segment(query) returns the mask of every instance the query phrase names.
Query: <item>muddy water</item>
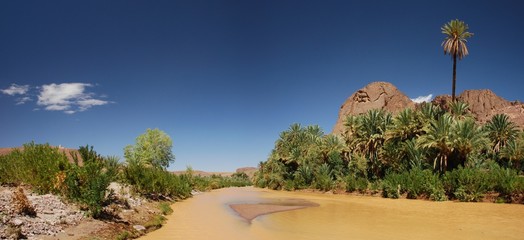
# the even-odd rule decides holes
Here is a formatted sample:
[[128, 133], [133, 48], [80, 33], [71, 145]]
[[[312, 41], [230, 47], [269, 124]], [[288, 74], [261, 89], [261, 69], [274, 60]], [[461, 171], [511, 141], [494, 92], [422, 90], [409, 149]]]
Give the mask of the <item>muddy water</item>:
[[[173, 205], [174, 213], [170, 216], [164, 227], [143, 237], [143, 239], [287, 239], [421, 239], [524, 239], [524, 205], [508, 204], [477, 203], [437, 202], [401, 199], [395, 200], [376, 197], [367, 197], [274, 191], [247, 187], [249, 188], [228, 188], [205, 193]], [[304, 200], [318, 204], [318, 206], [283, 212], [273, 213], [257, 217], [250, 222], [241, 217], [229, 207], [229, 204], [247, 204], [251, 203], [285, 201], [285, 199]]]

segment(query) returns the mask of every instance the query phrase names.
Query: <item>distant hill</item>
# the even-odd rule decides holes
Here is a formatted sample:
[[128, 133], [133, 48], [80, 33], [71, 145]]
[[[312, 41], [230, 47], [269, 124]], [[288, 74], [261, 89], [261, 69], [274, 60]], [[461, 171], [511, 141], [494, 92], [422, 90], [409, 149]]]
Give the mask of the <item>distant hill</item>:
[[[392, 113], [396, 113], [408, 107], [414, 108], [418, 105], [393, 85], [393, 84], [386, 82], [373, 82], [353, 93], [340, 107], [338, 119], [333, 129], [332, 133], [337, 134], [341, 134], [344, 128], [343, 124], [347, 115], [358, 115], [366, 112], [371, 109], [382, 109]], [[490, 120], [493, 115], [498, 114], [507, 114], [511, 120], [521, 128], [524, 128], [524, 104], [519, 101], [510, 102], [498, 96], [490, 90], [466, 90], [457, 97], [458, 100], [468, 103], [470, 107], [470, 112], [479, 124], [483, 124]], [[436, 96], [432, 103], [434, 104], [444, 106], [451, 101], [451, 97], [447, 95]]]
[[[250, 178], [253, 177], [255, 172], [256, 172], [257, 168], [253, 167], [241, 167], [243, 168], [239, 168], [234, 172], [209, 172], [198, 170], [193, 170], [193, 174], [196, 175], [205, 177], [214, 175], [225, 176], [230, 176], [236, 172], [243, 172], [247, 174]], [[178, 175], [183, 174], [187, 171], [174, 171], [173, 173]]]

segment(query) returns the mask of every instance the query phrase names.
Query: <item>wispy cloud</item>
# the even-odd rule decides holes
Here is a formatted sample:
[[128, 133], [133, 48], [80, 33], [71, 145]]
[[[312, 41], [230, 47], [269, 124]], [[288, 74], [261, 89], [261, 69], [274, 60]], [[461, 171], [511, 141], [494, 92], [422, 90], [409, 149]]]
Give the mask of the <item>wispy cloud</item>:
[[33, 100], [30, 97], [26, 96], [19, 98], [16, 99], [16, 105], [21, 105], [26, 103], [27, 102]]
[[45, 85], [33, 87], [27, 85], [21, 85], [13, 84], [9, 87], [5, 89], [0, 89], [1, 93], [11, 96], [15, 96], [19, 95], [15, 100], [15, 105], [21, 105], [31, 101], [36, 98], [37, 99], [36, 104], [38, 107], [34, 108], [35, 111], [42, 110], [55, 111], [61, 111], [67, 114], [72, 114], [90, 109], [91, 107], [105, 105], [112, 102], [100, 99], [105, 97], [99, 97], [93, 92], [88, 91], [88, 88], [93, 87], [93, 85], [86, 83], [65, 83], [57, 84], [54, 83]]
[[3, 89], [0, 90], [2, 93], [12, 96], [17, 95], [22, 95], [26, 94], [29, 90], [29, 85], [23, 85], [11, 84], [11, 85], [9, 88]]
[[433, 98], [433, 94], [430, 94], [426, 96], [419, 96], [415, 98], [411, 99], [414, 102], [419, 103], [426, 102], [430, 102]]
[[91, 87], [91, 84], [83, 83], [70, 83], [43, 85], [38, 96], [38, 105], [44, 107], [45, 110], [56, 111], [63, 111], [68, 114], [84, 111], [94, 106], [98, 106], [108, 104], [108, 101], [97, 99], [94, 98], [94, 94], [86, 91], [86, 87]]

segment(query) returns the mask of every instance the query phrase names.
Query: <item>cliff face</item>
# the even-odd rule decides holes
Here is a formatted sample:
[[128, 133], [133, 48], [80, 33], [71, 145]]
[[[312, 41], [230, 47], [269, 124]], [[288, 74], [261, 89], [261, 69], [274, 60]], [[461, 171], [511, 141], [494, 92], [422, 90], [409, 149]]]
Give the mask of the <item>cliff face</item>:
[[[407, 107], [414, 108], [416, 104], [389, 82], [373, 82], [352, 94], [343, 104], [340, 109], [338, 119], [332, 132], [335, 134], [341, 134], [344, 129], [343, 123], [347, 115], [358, 115], [366, 112], [371, 109], [382, 109], [394, 114]], [[490, 90], [467, 90], [457, 96], [458, 100], [468, 103], [470, 111], [473, 116], [479, 124], [483, 124], [490, 120], [494, 114], [504, 114], [508, 115], [511, 121], [521, 128], [524, 128], [524, 104], [518, 101], [512, 102], [506, 100], [498, 96]], [[451, 101], [451, 96], [447, 95], [441, 95], [434, 98], [432, 102], [434, 104], [444, 106]]]
[[332, 133], [337, 134], [342, 133], [344, 128], [343, 124], [347, 115], [356, 115], [364, 113], [371, 109], [382, 109], [389, 112], [396, 113], [407, 107], [414, 108], [415, 104], [404, 94], [397, 89], [393, 84], [386, 82], [373, 82], [352, 94], [340, 107], [338, 119], [332, 132]]

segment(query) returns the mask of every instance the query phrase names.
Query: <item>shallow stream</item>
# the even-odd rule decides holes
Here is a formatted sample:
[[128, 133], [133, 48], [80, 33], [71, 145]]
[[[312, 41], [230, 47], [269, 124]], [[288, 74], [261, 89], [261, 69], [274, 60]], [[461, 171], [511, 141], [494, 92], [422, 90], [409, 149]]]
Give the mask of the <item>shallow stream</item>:
[[[172, 205], [174, 211], [162, 228], [145, 236], [141, 239], [267, 239], [273, 240], [284, 239], [288, 240], [309, 239], [459, 239], [524, 239], [524, 205], [512, 204], [440, 202], [400, 199], [386, 199], [378, 197], [276, 191], [248, 187], [244, 188], [227, 188], [204, 193]], [[316, 203], [309, 207], [288, 211], [278, 212], [259, 216], [250, 221], [243, 218], [228, 205], [233, 204], [280, 203], [285, 206], [288, 199], [291, 205], [298, 201], [304, 201]]]

